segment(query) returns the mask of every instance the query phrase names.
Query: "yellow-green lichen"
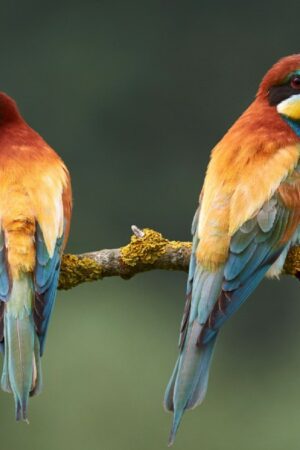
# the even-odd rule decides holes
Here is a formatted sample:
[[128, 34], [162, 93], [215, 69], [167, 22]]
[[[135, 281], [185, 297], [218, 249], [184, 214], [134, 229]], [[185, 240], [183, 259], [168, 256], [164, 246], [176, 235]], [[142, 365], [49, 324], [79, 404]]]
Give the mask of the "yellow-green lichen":
[[69, 289], [83, 282], [88, 281], [92, 281], [100, 279], [102, 277], [102, 273], [101, 266], [95, 261], [89, 258], [85, 257], [79, 257], [74, 255], [66, 254], [62, 258], [60, 276], [58, 288], [61, 289]]
[[176, 250], [181, 249], [185, 249], [190, 250], [192, 248], [192, 244], [191, 242], [173, 241], [168, 241], [168, 243], [172, 248], [172, 249]]
[[295, 246], [290, 249], [287, 256], [285, 263], [284, 268], [285, 273], [299, 277], [300, 271], [300, 248], [299, 246]]
[[169, 241], [162, 236], [162, 234], [151, 229], [145, 228], [147, 229], [143, 229], [143, 233], [144, 233], [142, 237], [132, 236], [130, 243], [121, 249], [121, 256], [123, 263], [130, 266], [134, 266], [139, 263], [148, 264], [152, 264], [162, 255], [166, 252], [166, 246], [168, 245]]
[[140, 237], [133, 235], [129, 244], [121, 249], [121, 254], [122, 262], [125, 264], [133, 267], [141, 263], [150, 265], [155, 263], [159, 257], [165, 254], [170, 247], [175, 250], [182, 248], [190, 250], [191, 246], [191, 242], [170, 241], [164, 238], [162, 234], [146, 227], [143, 231], [143, 236]]

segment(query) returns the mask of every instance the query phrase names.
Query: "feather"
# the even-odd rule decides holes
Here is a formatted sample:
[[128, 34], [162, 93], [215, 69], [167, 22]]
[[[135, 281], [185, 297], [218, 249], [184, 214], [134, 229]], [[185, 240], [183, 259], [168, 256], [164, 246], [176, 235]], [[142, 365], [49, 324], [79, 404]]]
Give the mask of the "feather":
[[36, 237], [36, 248], [37, 256], [35, 274], [35, 288], [38, 295], [35, 304], [35, 308], [34, 319], [40, 343], [40, 353], [43, 354], [48, 325], [54, 305], [59, 277], [60, 263], [60, 258], [64, 236], [62, 236], [56, 240], [53, 256], [50, 258], [45, 242], [41, 228], [37, 224]]
[[32, 312], [33, 292], [33, 285], [30, 276], [24, 276], [18, 280], [14, 280], [9, 301], [5, 310], [4, 321], [5, 354], [4, 361], [4, 368], [1, 382], [2, 388], [7, 391], [12, 391], [15, 399], [16, 411], [16, 420], [27, 420], [27, 415], [28, 397], [33, 388], [33, 363], [35, 356], [34, 341], [35, 339]]
[[214, 346], [212, 342], [207, 346], [197, 346], [198, 339], [217, 298], [222, 284], [224, 267], [221, 267], [216, 273], [209, 273], [198, 265], [195, 258], [195, 252], [198, 244], [197, 227], [194, 222], [193, 229], [194, 233], [191, 259], [187, 287], [187, 297], [183, 319], [181, 324], [180, 353], [172, 375], [167, 387], [164, 400], [164, 408], [174, 412], [173, 423], [169, 441], [170, 446], [173, 442], [182, 416], [185, 409], [192, 408], [203, 399], [207, 388], [209, 370], [212, 353]]

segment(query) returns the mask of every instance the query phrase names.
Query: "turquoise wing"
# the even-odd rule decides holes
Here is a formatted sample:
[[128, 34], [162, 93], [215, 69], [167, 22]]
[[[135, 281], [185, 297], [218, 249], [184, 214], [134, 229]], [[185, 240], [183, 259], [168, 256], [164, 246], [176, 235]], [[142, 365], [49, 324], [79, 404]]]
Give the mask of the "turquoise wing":
[[63, 240], [63, 236], [57, 239], [53, 256], [50, 259], [45, 243], [41, 228], [37, 224], [36, 237], [36, 258], [35, 281], [35, 293], [34, 316], [34, 320], [37, 333], [40, 343], [40, 354], [43, 354], [48, 326], [52, 311], [54, 306], [59, 278], [60, 266]]
[[[291, 243], [291, 239], [285, 240], [284, 236], [293, 219], [293, 211], [286, 208], [278, 197], [274, 196], [271, 200], [264, 205], [255, 218], [247, 221], [235, 234], [231, 240], [229, 257], [225, 266], [221, 292], [207, 320], [204, 328], [199, 339], [199, 344], [203, 344], [208, 343], [211, 338], [216, 335], [219, 329], [246, 300], [262, 280], [266, 273], [283, 252], [287, 253], [289, 247]], [[201, 306], [199, 303], [199, 308], [201, 311]]]
[[171, 378], [167, 387], [164, 402], [165, 408], [174, 412], [173, 424], [170, 436], [170, 444], [174, 440], [183, 412], [187, 409], [193, 408], [201, 403], [206, 393], [208, 381], [210, 364], [217, 335], [221, 327], [226, 321], [244, 302], [260, 282], [268, 270], [282, 253], [288, 250], [291, 241], [283, 239], [293, 217], [293, 211], [287, 209], [276, 195], [270, 201], [266, 202], [256, 216], [244, 224], [234, 235], [231, 240], [229, 254], [226, 263], [214, 272], [209, 272], [196, 261], [196, 252], [199, 242], [197, 231], [198, 214], [196, 214], [193, 225], [193, 242], [187, 286], [186, 304], [181, 326], [180, 343], [180, 353]]
[[11, 286], [8, 269], [7, 268], [6, 256], [5, 239], [3, 231], [1, 229], [0, 234], [0, 351], [3, 352], [4, 345], [4, 312], [5, 304], [8, 299], [10, 291]]

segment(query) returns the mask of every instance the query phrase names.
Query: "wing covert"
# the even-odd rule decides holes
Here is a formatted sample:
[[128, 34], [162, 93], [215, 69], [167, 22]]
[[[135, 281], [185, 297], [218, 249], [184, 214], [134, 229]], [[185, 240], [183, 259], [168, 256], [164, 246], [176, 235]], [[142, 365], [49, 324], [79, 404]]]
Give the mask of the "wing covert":
[[290, 240], [286, 241], [282, 239], [292, 219], [293, 212], [284, 206], [280, 199], [276, 195], [271, 199], [265, 203], [261, 209], [255, 217], [247, 221], [233, 236], [230, 243], [230, 247], [229, 256], [224, 268], [224, 275], [222, 285], [221, 292], [207, 320], [204, 328], [199, 339], [199, 343], [206, 344], [214, 336], [229, 317], [240, 307], [261, 281], [269, 269], [281, 254], [290, 244]]

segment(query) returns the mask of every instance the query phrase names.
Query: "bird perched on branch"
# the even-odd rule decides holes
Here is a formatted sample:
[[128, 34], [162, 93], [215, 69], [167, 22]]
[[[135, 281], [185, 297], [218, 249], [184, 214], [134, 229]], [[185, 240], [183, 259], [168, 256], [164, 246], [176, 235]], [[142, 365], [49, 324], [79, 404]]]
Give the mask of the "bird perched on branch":
[[60, 260], [69, 232], [72, 203], [70, 177], [65, 165], [59, 157], [47, 144], [22, 118], [14, 101], [4, 93], [0, 93], [0, 218], [1, 222], [0, 235], [0, 348], [3, 354], [3, 367], [1, 386], [4, 391], [12, 392], [15, 400], [16, 420], [27, 420], [28, 397], [38, 394], [42, 386], [40, 358], [43, 354], [47, 330], [56, 295], [60, 266]]
[[265, 276], [278, 277], [282, 270], [287, 253], [291, 245], [299, 242], [300, 202], [300, 54], [284, 57], [272, 67], [262, 80], [254, 101], [229, 130], [213, 150], [200, 197], [199, 207], [195, 215], [192, 227], [193, 243], [187, 286], [185, 309], [181, 326], [180, 353], [166, 391], [164, 403], [166, 409], [174, 413], [169, 443], [173, 443], [180, 421], [185, 410], [194, 408], [201, 403], [206, 393], [211, 359], [220, 328], [245, 301]]

